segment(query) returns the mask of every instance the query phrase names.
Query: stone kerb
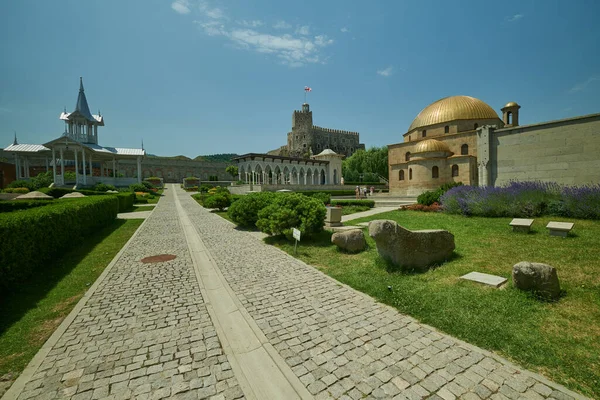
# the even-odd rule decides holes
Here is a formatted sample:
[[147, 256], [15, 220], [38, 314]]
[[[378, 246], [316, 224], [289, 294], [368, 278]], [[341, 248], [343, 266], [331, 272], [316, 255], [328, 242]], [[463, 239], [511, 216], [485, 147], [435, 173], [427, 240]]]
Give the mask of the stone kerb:
[[399, 225], [393, 220], [374, 220], [369, 223], [369, 235], [375, 240], [378, 252], [381, 257], [406, 270], [413, 270], [421, 272], [426, 271], [430, 266], [444, 262], [451, 257], [455, 248], [454, 235], [445, 230], [427, 230], [411, 231]]

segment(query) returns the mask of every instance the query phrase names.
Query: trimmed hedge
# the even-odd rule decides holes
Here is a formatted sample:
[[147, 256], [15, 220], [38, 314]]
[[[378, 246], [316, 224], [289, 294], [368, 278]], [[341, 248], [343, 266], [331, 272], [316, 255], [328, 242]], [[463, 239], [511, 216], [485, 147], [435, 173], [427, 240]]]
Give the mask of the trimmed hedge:
[[0, 213], [27, 209], [44, 206], [48, 205], [53, 204], [53, 200], [50, 199], [46, 200], [20, 200], [4, 201], [0, 201]]
[[17, 187], [13, 188], [7, 188], [1, 191], [4, 193], [8, 193], [23, 194], [29, 193], [30, 191], [28, 188], [24, 187]]
[[[133, 208], [134, 202], [140, 202], [136, 201], [136, 197], [135, 193], [129, 192], [119, 192], [121, 193], [109, 194], [115, 196], [118, 200], [118, 206], [119, 204], [118, 212], [124, 212]], [[147, 199], [146, 202], [147, 204]]]
[[330, 202], [331, 206], [365, 206], [371, 208], [373, 208], [375, 204], [376, 203], [372, 200], [333, 200]]
[[80, 189], [82, 190], [75, 190], [64, 188], [52, 187], [54, 188], [43, 188], [38, 190], [55, 198], [59, 198], [69, 193], [78, 192], [83, 194], [86, 196], [116, 196], [118, 200], [119, 207], [117, 212], [124, 212], [133, 208], [133, 205], [136, 198], [135, 193], [127, 191], [116, 193], [107, 193], [98, 191], [88, 190]]
[[[228, 215], [232, 221], [241, 226], [250, 227], [255, 226], [258, 219], [258, 215], [259, 211], [271, 204], [277, 195], [281, 195], [283, 193], [263, 192], [253, 193], [244, 195], [231, 204], [228, 210]], [[193, 198], [197, 198], [196, 194]]]
[[120, 200], [114, 196], [93, 196], [95, 197], [81, 198], [54, 202], [44, 207], [40, 207], [0, 214], [0, 236], [2, 240], [0, 248], [0, 293], [5, 291], [12, 287], [17, 291], [16, 283], [21, 282], [37, 270], [47, 268], [52, 259], [61, 254], [67, 249], [77, 244], [79, 240], [92, 232], [109, 224], [116, 218]]
[[351, 195], [355, 195], [355, 189], [351, 189], [353, 190], [344, 190], [326, 191], [320, 190], [322, 191], [299, 191], [295, 193], [300, 193], [305, 195], [308, 196], [312, 196], [313, 194], [320, 193], [326, 193], [331, 195], [332, 196], [340, 196]]

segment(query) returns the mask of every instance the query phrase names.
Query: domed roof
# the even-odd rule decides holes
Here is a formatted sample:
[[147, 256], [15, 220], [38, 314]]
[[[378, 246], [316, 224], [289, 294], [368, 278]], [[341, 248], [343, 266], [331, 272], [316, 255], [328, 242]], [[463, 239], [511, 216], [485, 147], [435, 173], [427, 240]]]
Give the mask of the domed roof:
[[431, 125], [457, 120], [495, 119], [499, 119], [497, 113], [486, 103], [476, 98], [468, 96], [451, 96], [439, 100], [431, 104], [422, 110], [413, 121], [408, 130], [409, 132], [414, 129]]
[[512, 107], [519, 106], [516, 102], [511, 102], [513, 101], [509, 102], [502, 108]]
[[448, 146], [444, 143], [440, 141], [433, 139], [428, 139], [419, 142], [416, 146], [414, 153], [435, 152], [451, 152]]
[[327, 155], [336, 155], [337, 153], [330, 149], [325, 149], [320, 153], [319, 152], [318, 156]]

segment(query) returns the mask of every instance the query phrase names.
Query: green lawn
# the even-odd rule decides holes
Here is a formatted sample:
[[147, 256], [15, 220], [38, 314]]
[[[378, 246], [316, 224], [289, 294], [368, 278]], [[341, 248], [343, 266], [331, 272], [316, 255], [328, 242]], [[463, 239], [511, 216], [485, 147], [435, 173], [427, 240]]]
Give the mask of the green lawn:
[[[600, 246], [600, 221], [572, 220], [576, 225], [569, 238], [549, 237], [545, 226], [549, 220], [565, 220], [553, 217], [536, 218], [530, 234], [513, 233], [509, 226], [510, 218], [491, 219], [409, 211], [395, 211], [371, 217], [352, 220], [349, 225], [376, 219], [392, 219], [409, 229], [446, 229], [455, 235], [456, 250], [454, 258], [440, 267], [421, 274], [391, 272], [388, 264], [379, 258], [374, 241], [368, 237], [369, 250], [353, 255], [340, 252], [330, 242], [331, 233], [325, 232], [312, 240], [302, 240], [298, 247], [297, 257], [319, 269], [330, 276], [445, 332], [471, 343], [496, 352], [527, 368], [542, 374], [588, 396], [600, 398]], [[556, 267], [565, 296], [555, 303], [544, 302], [514, 288], [510, 279], [512, 266], [521, 261], [544, 262]], [[459, 276], [475, 270], [510, 278], [506, 288], [498, 290], [471, 282], [459, 280]], [[266, 241], [293, 254], [293, 243], [267, 237]]]
[[109, 226], [93, 235], [73, 244], [73, 249], [50, 265], [46, 270], [39, 272], [26, 283], [19, 285], [18, 289], [0, 299], [0, 376], [10, 372], [16, 375], [21, 372], [49, 337], [133, 234], [144, 220], [116, 220]]

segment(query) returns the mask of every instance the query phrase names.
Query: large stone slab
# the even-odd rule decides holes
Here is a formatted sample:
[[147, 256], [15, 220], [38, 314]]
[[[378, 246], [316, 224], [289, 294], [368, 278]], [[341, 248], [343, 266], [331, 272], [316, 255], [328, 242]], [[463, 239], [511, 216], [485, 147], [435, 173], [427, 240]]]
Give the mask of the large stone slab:
[[454, 235], [445, 230], [427, 230], [411, 231], [399, 225], [393, 220], [373, 220], [369, 225], [369, 235], [375, 240], [379, 255], [383, 258], [388, 260], [406, 270], [424, 271], [433, 265], [442, 263], [451, 257], [455, 248]]
[[547, 224], [546, 228], [549, 229], [549, 235], [554, 236], [567, 237], [569, 231], [573, 228], [574, 224], [575, 223], [565, 222], [561, 222], [551, 221]]
[[487, 285], [492, 286], [497, 288], [504, 284], [508, 279], [498, 276], [484, 273], [476, 272], [471, 272], [467, 274], [460, 277], [462, 279], [468, 280]]
[[509, 225], [513, 227], [513, 231], [516, 232], [529, 232], [532, 224], [533, 224], [534, 220], [532, 219], [514, 218], [510, 223]]

